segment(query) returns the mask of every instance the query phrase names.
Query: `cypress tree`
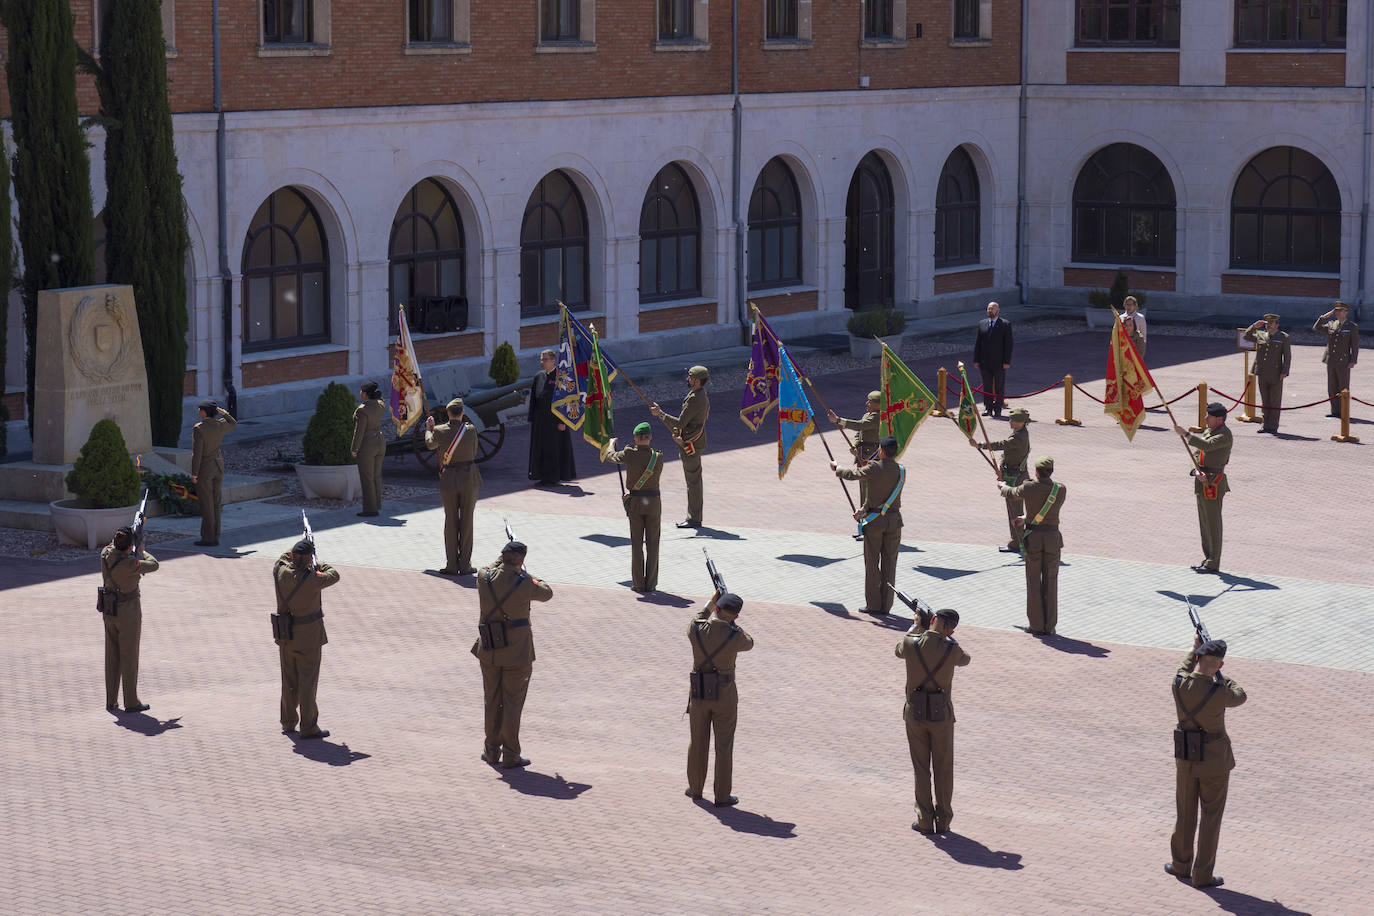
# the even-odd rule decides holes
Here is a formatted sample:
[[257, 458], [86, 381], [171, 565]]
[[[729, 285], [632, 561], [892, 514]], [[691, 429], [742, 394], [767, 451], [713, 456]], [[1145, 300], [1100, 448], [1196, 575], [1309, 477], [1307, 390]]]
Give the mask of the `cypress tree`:
[[105, 151], [106, 199], [106, 263], [108, 282], [130, 284], [134, 289], [147, 372], [152, 439], [156, 445], [175, 446], [181, 432], [187, 325], [185, 267], [189, 244], [182, 187], [174, 145], [174, 133], [167, 93], [165, 50], [159, 0], [122, 0], [111, 4], [103, 22], [99, 65], [85, 58], [85, 65], [94, 71], [101, 101], [101, 119], [107, 130]]
[[25, 322], [28, 425], [33, 428], [37, 295], [40, 290], [89, 285], [93, 279], [92, 209], [87, 145], [79, 123], [75, 87], [76, 46], [69, 0], [4, 0], [0, 15], [8, 35], [6, 71], [16, 149], [13, 166], [13, 180], [19, 215], [19, 238], [25, 266], [21, 287]]
[[9, 419], [8, 410], [3, 401], [7, 364], [9, 294], [13, 283], [13, 236], [12, 232], [10, 187], [11, 179], [8, 151], [3, 141], [3, 130], [0, 130], [0, 457], [7, 455], [7, 433], [5, 424]]

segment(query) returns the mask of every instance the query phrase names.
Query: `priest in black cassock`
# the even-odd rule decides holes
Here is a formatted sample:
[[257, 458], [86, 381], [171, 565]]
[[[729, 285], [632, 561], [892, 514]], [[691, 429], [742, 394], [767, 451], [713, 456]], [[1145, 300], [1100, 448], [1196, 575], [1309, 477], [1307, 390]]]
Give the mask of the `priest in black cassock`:
[[570, 431], [551, 411], [555, 393], [557, 355], [552, 349], [545, 349], [540, 353], [541, 370], [534, 376], [529, 405], [530, 443], [528, 478], [542, 486], [557, 485], [561, 482], [577, 478]]

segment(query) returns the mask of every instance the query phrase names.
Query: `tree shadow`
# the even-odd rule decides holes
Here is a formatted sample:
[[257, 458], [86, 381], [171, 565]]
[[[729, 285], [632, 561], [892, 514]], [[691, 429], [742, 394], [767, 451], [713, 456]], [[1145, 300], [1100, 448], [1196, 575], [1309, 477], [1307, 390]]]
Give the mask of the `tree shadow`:
[[572, 800], [591, 788], [590, 784], [570, 782], [557, 773], [552, 776], [530, 770], [528, 767], [501, 770], [500, 778], [512, 789], [525, 795], [544, 797], [559, 800]]
[[753, 834], [758, 836], [778, 838], [796, 838], [795, 823], [776, 820], [770, 817], [742, 809], [738, 806], [726, 807], [717, 807], [702, 799], [696, 799], [694, 803], [714, 816], [724, 825], [737, 832]]
[[116, 715], [115, 724], [128, 730], [147, 736], [155, 736], [171, 730], [182, 728], [179, 716], [166, 720], [160, 721], [155, 717], [143, 713], [131, 714], [125, 713]]
[[1020, 854], [992, 850], [983, 844], [971, 838], [952, 832], [930, 836], [932, 843], [958, 863], [980, 867], [1010, 870], [1019, 870], [1024, 868]]
[[596, 533], [596, 534], [583, 535], [581, 539], [600, 544], [604, 546], [615, 548], [627, 546], [631, 543], [629, 539], [625, 537]]
[[1070, 638], [1057, 635], [1050, 635], [1040, 637], [1043, 644], [1058, 651], [1072, 655], [1080, 655], [1092, 658], [1105, 658], [1109, 656], [1110, 650], [1085, 641]]
[[817, 569], [836, 563], [842, 562], [844, 558], [833, 558], [802, 554], [784, 554], [775, 558], [781, 561], [796, 563]]
[[368, 759], [371, 755], [351, 750], [346, 743], [332, 743], [323, 739], [302, 739], [294, 733], [289, 736], [293, 744], [293, 752], [312, 761], [334, 766], [346, 766], [358, 760]]
[[1275, 900], [1267, 900], [1228, 889], [1224, 886], [1200, 890], [1213, 900], [1220, 909], [1238, 916], [1311, 916], [1310, 912], [1294, 910]]
[[717, 540], [723, 540], [740, 541], [745, 539], [741, 536], [731, 532], [703, 526], [695, 529], [694, 537], [702, 537]]

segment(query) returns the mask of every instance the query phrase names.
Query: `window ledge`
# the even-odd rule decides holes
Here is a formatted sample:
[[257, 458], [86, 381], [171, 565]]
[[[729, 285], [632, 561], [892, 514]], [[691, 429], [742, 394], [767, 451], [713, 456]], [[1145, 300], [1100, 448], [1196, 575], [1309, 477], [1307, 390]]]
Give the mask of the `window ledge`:
[[1227, 53], [1285, 54], [1300, 53], [1331, 54], [1344, 54], [1348, 51], [1345, 47], [1298, 45], [1274, 45], [1272, 46], [1235, 46], [1227, 49]]
[[939, 276], [949, 274], [953, 274], [986, 270], [991, 269], [994, 265], [980, 262], [975, 263], [955, 265], [943, 267], [938, 267], [933, 270], [933, 276]]
[[1176, 264], [1162, 264], [1126, 263], [1119, 260], [1085, 261], [1072, 260], [1063, 264], [1063, 268], [1102, 270], [1116, 271], [1118, 269], [1167, 273], [1177, 273], [1178, 269]]
[[1179, 45], [1162, 45], [1152, 43], [1139, 45], [1125, 44], [1099, 45], [1076, 45], [1069, 50], [1075, 52], [1120, 52], [1171, 53], [1176, 54], [1180, 52]]
[[[521, 317], [520, 328], [560, 322], [560, 314], [557, 310], [550, 314], [531, 317]], [[569, 308], [570, 313], [584, 323], [589, 320], [606, 317], [606, 313], [599, 311], [585, 310], [579, 311]]]
[[332, 56], [332, 47], [327, 45], [309, 44], [272, 44], [258, 45], [257, 56], [261, 58], [318, 57], [327, 57]]
[[534, 47], [535, 54], [563, 54], [589, 53], [597, 51], [597, 44], [593, 42], [570, 41], [568, 42], [537, 42]]
[[898, 49], [907, 47], [908, 43], [907, 39], [903, 38], [889, 37], [874, 37], [860, 39], [859, 46], [864, 49]]
[[[414, 341], [449, 338], [453, 338], [475, 334], [484, 334], [484, 328], [469, 325], [466, 329], [459, 331], [454, 331], [435, 333], [416, 333], [412, 332], [411, 336]], [[388, 342], [392, 344], [396, 343], [399, 335], [388, 332]]]
[[1262, 267], [1228, 267], [1221, 272], [1221, 276], [1241, 276], [1262, 275], [1268, 277], [1281, 277], [1323, 279], [1339, 278], [1340, 274], [1338, 269], [1334, 269], [1328, 272], [1317, 270], [1294, 270], [1274, 269]]
[[766, 39], [761, 42], [761, 48], [766, 51], [795, 51], [811, 49], [813, 43], [809, 40], [795, 39]]
[[993, 42], [992, 38], [974, 37], [953, 37], [948, 41], [948, 46], [952, 48], [959, 48], [982, 47], [990, 46]]
[[465, 55], [472, 53], [472, 47], [470, 43], [450, 42], [414, 42], [403, 45], [403, 54], [407, 56], [436, 56]]
[[713, 297], [694, 296], [690, 297], [668, 300], [655, 301], [646, 303], [641, 302], [639, 309], [640, 313], [653, 311], [664, 310], [703, 305], [716, 305], [718, 300]]
[[798, 285], [760, 288], [749, 288], [747, 292], [751, 298], [765, 298], [783, 295], [789, 295], [803, 293], [818, 292], [819, 287], [809, 284], [800, 284]]
[[275, 349], [253, 350], [243, 349], [240, 363], [253, 363], [348, 351], [347, 345], [329, 343]]
[[169, 46], [165, 48], [165, 58], [169, 60], [176, 59], [179, 55], [177, 48]]
[[710, 42], [693, 39], [660, 39], [655, 41], [652, 47], [655, 52], [702, 52], [709, 51], [711, 47]]

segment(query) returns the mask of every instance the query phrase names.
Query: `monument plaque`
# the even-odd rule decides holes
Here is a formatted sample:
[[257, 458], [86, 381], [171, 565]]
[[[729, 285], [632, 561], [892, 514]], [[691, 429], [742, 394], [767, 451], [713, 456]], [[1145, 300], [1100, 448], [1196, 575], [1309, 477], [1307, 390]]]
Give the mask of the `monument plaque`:
[[132, 287], [112, 285], [40, 291], [38, 300], [33, 445], [34, 463], [60, 465], [75, 462], [95, 422], [107, 418], [117, 423], [131, 452], [146, 452], [152, 449], [146, 371]]

